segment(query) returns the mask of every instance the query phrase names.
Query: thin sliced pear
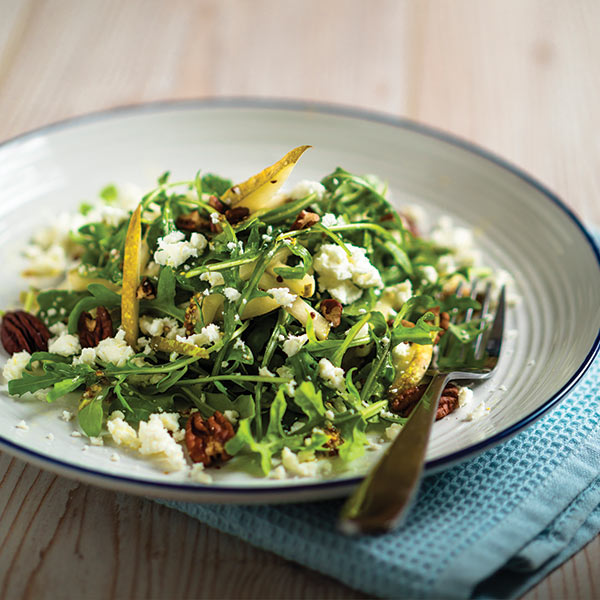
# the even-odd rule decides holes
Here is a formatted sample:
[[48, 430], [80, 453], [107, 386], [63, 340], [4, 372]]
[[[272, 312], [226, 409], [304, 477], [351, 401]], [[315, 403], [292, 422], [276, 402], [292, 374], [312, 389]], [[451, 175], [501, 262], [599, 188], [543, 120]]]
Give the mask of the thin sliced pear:
[[194, 356], [200, 358], [209, 358], [209, 353], [206, 348], [201, 347], [188, 343], [156, 336], [155, 336], [150, 339], [150, 344], [153, 349], [169, 353], [176, 352], [179, 354], [189, 356]]
[[298, 297], [289, 307], [285, 307], [286, 311], [295, 318], [305, 327], [306, 327], [309, 318], [312, 318], [315, 334], [318, 340], [324, 340], [328, 337], [331, 325], [324, 317], [313, 309], [310, 305], [300, 298]]
[[305, 145], [296, 148], [287, 153], [283, 158], [242, 183], [232, 186], [221, 196], [221, 200], [231, 207], [245, 207], [252, 213], [258, 210], [270, 210], [282, 202], [281, 198], [275, 197], [276, 193], [287, 179], [301, 155], [311, 146]]
[[266, 314], [280, 308], [281, 307], [279, 303], [269, 296], [264, 296], [250, 299], [242, 311], [241, 318], [244, 320], [252, 318]]
[[423, 345], [412, 343], [408, 355], [404, 356], [393, 355], [394, 366], [396, 370], [396, 375], [390, 390], [394, 395], [416, 386], [421, 382], [431, 362], [433, 354], [433, 345]]
[[136, 295], [140, 282], [141, 263], [143, 259], [141, 232], [141, 203], [131, 216], [126, 236], [123, 267], [123, 282], [121, 296], [121, 316], [122, 326], [125, 332], [125, 340], [131, 347], [136, 348], [139, 331], [139, 300]]

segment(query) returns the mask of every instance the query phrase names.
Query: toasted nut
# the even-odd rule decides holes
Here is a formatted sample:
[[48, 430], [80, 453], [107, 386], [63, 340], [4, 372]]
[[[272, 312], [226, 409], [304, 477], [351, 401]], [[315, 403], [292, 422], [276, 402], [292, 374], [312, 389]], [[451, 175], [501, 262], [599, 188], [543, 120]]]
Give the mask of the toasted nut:
[[320, 221], [320, 217], [315, 213], [304, 210], [301, 210], [291, 227], [291, 230], [299, 230], [309, 228], [311, 227]]
[[[410, 388], [394, 396], [390, 401], [389, 407], [391, 411], [402, 417], [408, 417], [427, 389], [428, 384], [420, 384], [422, 385]], [[452, 383], [447, 385], [442, 393], [438, 406], [436, 414], [436, 420], [439, 420], [454, 411], [458, 406], [458, 400], [459, 388]]]
[[137, 291], [136, 295], [139, 300], [144, 299], [151, 300], [156, 298], [156, 288], [153, 282], [146, 277], [144, 277]]
[[111, 317], [107, 309], [102, 306], [98, 306], [95, 319], [89, 312], [83, 312], [80, 316], [78, 324], [78, 335], [82, 348], [89, 347], [93, 347], [97, 346], [99, 342], [113, 336], [113, 329]]
[[18, 352], [25, 351], [32, 353], [38, 351], [47, 351], [50, 334], [45, 325], [35, 316], [25, 311], [20, 310], [5, 313], [0, 328], [0, 338], [5, 349], [11, 355]]
[[211, 197], [210, 195], [208, 202], [210, 206], [220, 213], [223, 214], [227, 211], [227, 206], [217, 198], [217, 196], [212, 195]]
[[334, 328], [340, 325], [343, 309], [343, 305], [338, 301], [334, 299], [326, 299], [321, 302], [320, 311], [327, 321], [329, 321]]
[[217, 462], [223, 462], [228, 460], [232, 457], [225, 450], [225, 443], [235, 435], [232, 425], [218, 410], [211, 417], [205, 420], [199, 412], [193, 413], [186, 422], [185, 433], [185, 441], [192, 462], [202, 462], [206, 468]]
[[247, 207], [240, 206], [228, 209], [225, 212], [225, 216], [228, 222], [232, 225], [234, 225], [242, 221], [249, 216], [250, 212]]
[[210, 221], [200, 216], [199, 212], [196, 210], [188, 214], [180, 215], [176, 220], [175, 225], [179, 230], [194, 231], [210, 230]]

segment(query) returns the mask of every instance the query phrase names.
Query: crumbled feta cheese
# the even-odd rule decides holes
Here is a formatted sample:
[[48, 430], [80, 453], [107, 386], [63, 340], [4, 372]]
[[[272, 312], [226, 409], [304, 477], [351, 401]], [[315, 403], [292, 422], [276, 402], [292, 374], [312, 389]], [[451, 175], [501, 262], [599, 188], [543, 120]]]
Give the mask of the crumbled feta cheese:
[[80, 355], [73, 358], [73, 365], [84, 364], [93, 365], [96, 359], [96, 349], [87, 347], [89, 348], [83, 348]]
[[70, 422], [74, 417], [74, 414], [67, 410], [63, 410], [61, 415], [60, 418], [66, 422]]
[[197, 483], [203, 483], [208, 484], [213, 481], [212, 476], [208, 473], [205, 472], [203, 462], [199, 462], [192, 465], [189, 470], [189, 478], [193, 481]]
[[380, 273], [370, 262], [366, 254], [366, 249], [355, 246], [351, 244], [346, 244], [350, 257], [338, 244], [323, 244], [314, 256], [313, 267], [318, 274], [319, 287], [320, 291], [328, 291], [331, 296], [343, 304], [348, 304], [358, 299], [362, 294], [361, 288], [375, 287], [384, 288]]
[[431, 232], [431, 240], [440, 246], [453, 250], [454, 259], [459, 267], [469, 267], [476, 266], [481, 263], [481, 256], [479, 251], [474, 249], [474, 237], [472, 231], [463, 227], [456, 227], [451, 218], [447, 216], [442, 216]]
[[287, 474], [284, 466], [282, 464], [271, 470], [268, 476], [271, 479], [278, 480], [282, 480], [287, 478]]
[[71, 356], [80, 352], [81, 348], [79, 340], [77, 336], [68, 334], [64, 334], [56, 338], [49, 340], [48, 345], [48, 351], [66, 357]]
[[413, 296], [413, 290], [411, 281], [407, 278], [405, 281], [395, 285], [387, 287], [383, 292], [379, 301], [378, 304], [381, 303], [387, 305], [396, 312]]
[[287, 194], [288, 197], [293, 200], [300, 200], [314, 193], [316, 197], [315, 201], [321, 201], [323, 198], [326, 191], [325, 187], [320, 182], [308, 180], [300, 180]]
[[190, 239], [190, 244], [200, 252], [202, 252], [206, 247], [208, 242], [205, 236], [201, 233], [193, 232]]
[[455, 260], [451, 254], [446, 254], [439, 257], [437, 265], [438, 271], [441, 275], [445, 275], [453, 273], [457, 270], [457, 266]]
[[220, 338], [221, 335], [219, 326], [213, 323], [211, 323], [201, 329], [200, 333], [185, 337], [177, 335], [175, 340], [179, 341], [197, 346], [205, 346], [216, 343]]
[[286, 470], [290, 475], [304, 477], [313, 477], [317, 475], [318, 471], [318, 465], [316, 461], [300, 462], [298, 456], [287, 447], [284, 447], [281, 453], [282, 464]]
[[241, 297], [241, 293], [239, 291], [232, 287], [228, 287], [224, 288], [223, 293], [227, 300], [231, 302], [236, 302]]
[[401, 342], [395, 346], [392, 350], [392, 354], [394, 361], [399, 361], [403, 359], [407, 359], [410, 355], [411, 351], [411, 344], [405, 342]]
[[388, 440], [394, 440], [397, 436], [402, 428], [402, 425], [399, 423], [392, 423], [392, 424], [385, 428], [385, 434]]
[[308, 342], [308, 336], [304, 334], [296, 336], [289, 334], [283, 343], [282, 346], [283, 351], [289, 356], [293, 356], [299, 352], [303, 345]]
[[173, 438], [165, 427], [161, 419], [159, 414], [152, 414], [147, 422], [140, 422], [138, 432], [138, 437], [140, 444], [139, 452], [143, 455], [150, 455], [162, 462], [165, 468], [171, 471], [180, 470], [185, 466], [185, 460], [182, 448]]
[[178, 324], [176, 320], [170, 317], [154, 318], [146, 316], [142, 316], [139, 321], [140, 330], [145, 334], [151, 337], [158, 336], [163, 336], [169, 339], [174, 339], [177, 332]]
[[369, 327], [368, 323], [365, 323], [360, 329], [357, 333], [355, 339], [359, 339], [368, 338], [369, 336]]
[[218, 212], [214, 212], [209, 215], [212, 224], [216, 225], [220, 223], [220, 215]]
[[344, 370], [339, 367], [335, 367], [327, 358], [322, 358], [319, 362], [319, 375], [324, 381], [326, 386], [342, 391], [345, 387]]
[[16, 428], [24, 431], [28, 431], [29, 430], [29, 426], [27, 424], [24, 420], [20, 420], [15, 426]]
[[280, 287], [278, 288], [271, 288], [265, 291], [281, 306], [286, 307], [290, 307], [297, 298], [297, 294], [291, 294], [289, 288], [285, 287]]
[[438, 273], [434, 267], [430, 265], [426, 265], [421, 267], [420, 271], [421, 275], [426, 282], [432, 284], [436, 283], [438, 279]]
[[226, 246], [229, 250], [233, 252], [237, 247], [237, 246], [236, 242], [231, 241], [227, 243]]
[[199, 277], [201, 281], [205, 281], [209, 283], [211, 287], [220, 286], [226, 284], [222, 274], [216, 270], [212, 272], [207, 272], [201, 273]]
[[71, 433], [71, 437], [78, 438], [82, 437], [82, 435], [78, 430], [77, 432], [76, 430]]
[[239, 417], [239, 412], [235, 410], [225, 410], [224, 412], [223, 410], [223, 415], [232, 425], [236, 425], [238, 421]]
[[465, 420], [468, 421], [472, 421], [481, 418], [486, 412], [486, 407], [483, 400], [476, 405], [473, 410], [466, 415]]
[[293, 433], [303, 428], [306, 424], [305, 422], [301, 421], [296, 421], [291, 425], [290, 429], [290, 433]]
[[112, 455], [111, 453], [110, 460], [113, 462], [119, 462], [120, 460], [120, 458], [118, 454], [117, 453], [113, 453]]
[[345, 220], [342, 216], [338, 217], [330, 213], [325, 213], [321, 219], [321, 224], [326, 227], [331, 227], [339, 225], [345, 225], [347, 224]]
[[24, 271], [24, 275], [30, 277], [56, 277], [63, 274], [66, 270], [68, 266], [67, 254], [65, 250], [61, 245], [53, 244], [49, 248], [44, 249], [36, 245], [31, 245], [26, 248], [24, 253], [29, 262], [27, 269]]
[[458, 399], [459, 403], [459, 407], [463, 407], [469, 404], [472, 400], [473, 396], [473, 392], [470, 388], [466, 387], [460, 387], [459, 390]]
[[96, 356], [102, 361], [114, 364], [116, 366], [120, 367], [125, 365], [127, 360], [135, 354], [135, 352], [124, 340], [124, 330], [119, 330], [114, 338], [107, 338], [101, 341], [96, 347]]
[[3, 369], [3, 376], [7, 382], [8, 381], [21, 378], [25, 369], [31, 358], [31, 355], [26, 351], [20, 351], [22, 352], [15, 353], [9, 358]]
[[150, 339], [146, 337], [139, 337], [137, 341], [137, 347], [142, 348], [142, 352], [146, 355], [150, 355], [153, 351], [152, 348], [150, 344]]
[[123, 413], [115, 414], [120, 411], [114, 411], [107, 422], [107, 429], [115, 443], [132, 449], [137, 449], [140, 445], [136, 431], [123, 419]]
[[52, 441], [54, 440], [54, 434], [50, 433], [49, 433], [45, 436], [47, 440]]
[[66, 324], [61, 322], [58, 322], [49, 327], [50, 334], [51, 332], [55, 338], [60, 336], [68, 333], [68, 327]]
[[103, 438], [99, 436], [96, 437], [92, 436], [88, 439], [90, 440], [90, 444], [94, 446], [103, 446], [104, 444]]
[[259, 376], [268, 377], [274, 377], [274, 374], [267, 368], [263, 366], [258, 369], [258, 372]]
[[[184, 263], [191, 257], [198, 257], [199, 246], [194, 245], [190, 242], [185, 241], [185, 235], [180, 231], [175, 231], [162, 238], [157, 239], [158, 247], [154, 254], [154, 261], [160, 265], [167, 265], [173, 267], [177, 267]], [[201, 244], [200, 238], [195, 238], [196, 244]], [[202, 236], [205, 242], [207, 240]]]

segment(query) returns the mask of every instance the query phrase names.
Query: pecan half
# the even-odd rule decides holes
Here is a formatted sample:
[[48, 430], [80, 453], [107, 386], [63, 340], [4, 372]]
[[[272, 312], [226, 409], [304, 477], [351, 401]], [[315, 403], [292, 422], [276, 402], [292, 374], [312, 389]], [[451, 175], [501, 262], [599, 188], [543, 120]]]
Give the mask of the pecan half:
[[[410, 388], [394, 396], [390, 401], [390, 410], [395, 413], [404, 418], [408, 417], [427, 389], [428, 384], [420, 384], [422, 385]], [[442, 393], [438, 406], [436, 414], [436, 420], [439, 420], [454, 411], [458, 406], [458, 400], [459, 388], [455, 385], [451, 383], [446, 386]]]
[[247, 207], [235, 207], [226, 210], [224, 214], [228, 222], [232, 225], [234, 225], [242, 221], [249, 216], [250, 212]]
[[232, 457], [225, 451], [225, 443], [235, 435], [232, 425], [218, 410], [211, 417], [205, 420], [198, 412], [192, 414], [186, 423], [185, 432], [185, 441], [191, 460], [196, 463], [201, 461], [206, 468], [217, 462], [223, 462], [228, 460]]
[[156, 298], [156, 287], [153, 282], [146, 277], [144, 277], [139, 286], [136, 293], [137, 299], [144, 299], [151, 300]]
[[190, 213], [181, 215], [176, 219], [175, 225], [179, 230], [194, 231], [210, 230], [211, 225], [210, 221], [200, 216], [199, 212], [196, 210]]
[[50, 334], [45, 325], [35, 316], [25, 311], [19, 310], [12, 312], [8, 312], [4, 314], [0, 328], [0, 339], [6, 351], [11, 355], [18, 352], [25, 351], [32, 353], [38, 351], [47, 351]]
[[343, 305], [338, 301], [334, 299], [326, 299], [321, 302], [320, 311], [327, 321], [329, 321], [334, 328], [340, 325], [343, 308]]
[[291, 230], [299, 230], [309, 228], [311, 227], [320, 221], [320, 217], [315, 213], [304, 210], [301, 210], [297, 216], [295, 221], [291, 226]]
[[78, 324], [78, 335], [82, 348], [97, 346], [100, 341], [113, 336], [113, 329], [111, 317], [107, 309], [102, 306], [98, 306], [95, 319], [89, 312], [83, 312], [80, 316]]
[[211, 195], [209, 198], [208, 202], [210, 206], [220, 213], [223, 214], [227, 211], [227, 207], [224, 203], [219, 200], [217, 196]]

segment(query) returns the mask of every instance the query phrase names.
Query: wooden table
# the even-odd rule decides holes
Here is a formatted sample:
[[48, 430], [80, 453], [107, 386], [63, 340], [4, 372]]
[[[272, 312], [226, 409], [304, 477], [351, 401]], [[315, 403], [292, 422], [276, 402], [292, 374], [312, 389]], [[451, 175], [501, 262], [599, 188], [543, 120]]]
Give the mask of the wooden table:
[[[558, 193], [586, 221], [600, 223], [600, 35], [600, 3], [589, 0], [566, 2], [514, 0], [485, 1], [289, 0], [170, 0], [0, 0], [0, 140], [54, 121], [108, 107], [162, 99], [241, 95], [298, 98], [347, 104], [404, 116], [450, 131], [486, 147], [528, 171]], [[0, 454], [0, 598], [258, 597], [333, 598], [361, 596], [339, 583], [250, 546], [149, 501], [93, 488], [42, 471]], [[600, 594], [599, 537], [528, 593], [525, 598], [594, 598]]]

